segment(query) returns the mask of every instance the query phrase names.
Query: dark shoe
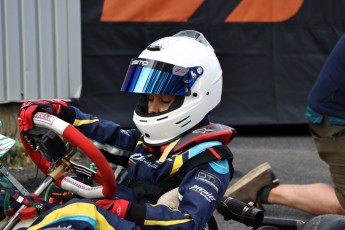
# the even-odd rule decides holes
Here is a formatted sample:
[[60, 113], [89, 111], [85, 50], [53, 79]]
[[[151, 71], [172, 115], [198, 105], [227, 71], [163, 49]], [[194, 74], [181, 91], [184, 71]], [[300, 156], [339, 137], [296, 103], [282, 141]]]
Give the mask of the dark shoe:
[[252, 170], [227, 189], [225, 196], [232, 197], [237, 199], [245, 203], [254, 202], [256, 206], [264, 210], [259, 195], [260, 192], [264, 187], [269, 186], [272, 188], [279, 185], [279, 181], [271, 170], [271, 166], [266, 162], [265, 162]]

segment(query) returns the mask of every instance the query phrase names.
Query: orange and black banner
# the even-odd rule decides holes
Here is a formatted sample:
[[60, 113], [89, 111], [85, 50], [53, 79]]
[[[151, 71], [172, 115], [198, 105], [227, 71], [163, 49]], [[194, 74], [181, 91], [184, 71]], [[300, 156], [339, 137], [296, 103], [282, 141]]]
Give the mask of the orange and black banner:
[[304, 116], [307, 96], [326, 58], [337, 41], [345, 31], [345, 0], [339, 0], [142, 0], [85, 0], [80, 2], [82, 7], [82, 42], [83, 84], [80, 105], [84, 111], [97, 115], [101, 118], [113, 120], [127, 127], [133, 127], [132, 116], [134, 107], [138, 99], [137, 95], [120, 93], [120, 88], [131, 58], [136, 57], [150, 43], [162, 37], [172, 35], [181, 30], [190, 29], [202, 32], [214, 48], [222, 66], [224, 81], [222, 103], [212, 114], [212, 121], [232, 125], [302, 124], [306, 123]]

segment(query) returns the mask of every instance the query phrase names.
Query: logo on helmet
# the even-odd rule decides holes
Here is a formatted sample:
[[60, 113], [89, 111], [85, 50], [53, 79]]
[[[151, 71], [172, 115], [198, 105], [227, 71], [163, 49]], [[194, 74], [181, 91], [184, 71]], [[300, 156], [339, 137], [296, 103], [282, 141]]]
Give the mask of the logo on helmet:
[[174, 66], [173, 69], [173, 74], [176, 75], [180, 76], [184, 76], [188, 73], [189, 69], [187, 68], [176, 66]]
[[150, 63], [146, 60], [133, 60], [131, 64], [133, 65], [137, 65], [146, 66]]

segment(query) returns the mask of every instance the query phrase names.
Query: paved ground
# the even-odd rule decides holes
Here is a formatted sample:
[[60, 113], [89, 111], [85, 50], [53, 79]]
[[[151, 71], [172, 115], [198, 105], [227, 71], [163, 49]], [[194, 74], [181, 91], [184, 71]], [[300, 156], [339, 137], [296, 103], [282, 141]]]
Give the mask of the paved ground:
[[[325, 182], [331, 182], [327, 167], [318, 157], [312, 140], [308, 135], [296, 136], [258, 136], [254, 137], [248, 136], [237, 136], [229, 145], [234, 155], [234, 166], [236, 170], [235, 176], [232, 183], [256, 166], [266, 161], [270, 163], [275, 173], [279, 178], [282, 183], [302, 183]], [[277, 206], [266, 206], [266, 216], [276, 217], [297, 218], [304, 220], [308, 220], [311, 216], [305, 213], [285, 207]], [[25, 169], [23, 170], [11, 170], [31, 191], [34, 187], [33, 185], [39, 182], [41, 177], [41, 173], [35, 180], [36, 171], [32, 169]], [[224, 221], [222, 217], [216, 213], [216, 218], [218, 222], [218, 226], [220, 230], [228, 230], [232, 229], [239, 230], [247, 230], [252, 228], [233, 221]]]

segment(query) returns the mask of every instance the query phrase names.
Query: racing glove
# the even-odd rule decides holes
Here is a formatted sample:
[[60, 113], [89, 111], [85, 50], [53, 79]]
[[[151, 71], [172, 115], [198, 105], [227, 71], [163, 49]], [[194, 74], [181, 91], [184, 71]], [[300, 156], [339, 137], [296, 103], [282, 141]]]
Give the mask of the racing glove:
[[96, 203], [96, 205], [113, 213], [117, 215], [123, 219], [125, 219], [127, 212], [128, 207], [129, 205], [129, 201], [121, 199], [113, 200], [107, 199], [103, 199], [105, 200], [98, 200]]
[[52, 114], [67, 122], [71, 124], [75, 121], [75, 110], [68, 106], [66, 102], [62, 100], [36, 100], [34, 101], [27, 101], [23, 103], [19, 112], [18, 117], [19, 126], [20, 132], [25, 132], [33, 128], [33, 114], [37, 112], [43, 112], [47, 113]]
[[122, 199], [111, 200], [109, 199], [105, 199], [103, 200], [98, 200], [95, 204], [104, 209], [105, 209], [114, 214], [118, 215], [120, 218], [128, 220], [135, 223], [140, 226], [142, 227], [144, 224], [145, 219], [146, 215], [146, 206], [141, 204], [139, 204]]

